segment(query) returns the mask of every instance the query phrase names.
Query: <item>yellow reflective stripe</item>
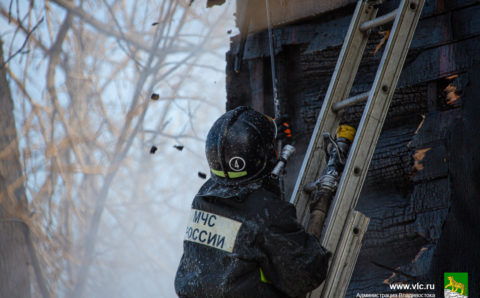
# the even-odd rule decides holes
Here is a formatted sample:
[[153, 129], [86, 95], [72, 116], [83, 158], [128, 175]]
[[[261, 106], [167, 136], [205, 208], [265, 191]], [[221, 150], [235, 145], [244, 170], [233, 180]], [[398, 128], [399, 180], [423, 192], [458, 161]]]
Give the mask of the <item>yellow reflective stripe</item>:
[[228, 176], [231, 178], [237, 178], [242, 177], [247, 175], [247, 171], [243, 171], [239, 172], [228, 172]]
[[225, 178], [225, 175], [223, 171], [219, 171], [217, 170], [211, 169], [212, 173], [216, 175], [217, 176]]
[[271, 283], [265, 276], [262, 269], [260, 268], [259, 267], [260, 274], [261, 282], [266, 283]]
[[[242, 177], [247, 175], [247, 171], [243, 171], [239, 172], [228, 172], [228, 177], [231, 178], [237, 178]], [[226, 177], [223, 171], [222, 171], [211, 169], [212, 173], [216, 175], [217, 176], [225, 178]]]
[[337, 129], [337, 138], [338, 138], [342, 137], [348, 139], [352, 143], [356, 132], [356, 130], [354, 127], [347, 125], [339, 125], [339, 126]]

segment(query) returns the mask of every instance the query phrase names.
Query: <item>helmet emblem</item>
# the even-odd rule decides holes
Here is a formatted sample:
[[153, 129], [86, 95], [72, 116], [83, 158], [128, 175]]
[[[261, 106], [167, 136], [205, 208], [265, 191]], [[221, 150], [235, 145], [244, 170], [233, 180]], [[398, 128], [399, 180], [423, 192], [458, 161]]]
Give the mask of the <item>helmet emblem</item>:
[[235, 156], [237, 157], [232, 157], [229, 162], [229, 164], [230, 168], [234, 171], [241, 171], [245, 169], [246, 165], [246, 164], [245, 160], [241, 157]]

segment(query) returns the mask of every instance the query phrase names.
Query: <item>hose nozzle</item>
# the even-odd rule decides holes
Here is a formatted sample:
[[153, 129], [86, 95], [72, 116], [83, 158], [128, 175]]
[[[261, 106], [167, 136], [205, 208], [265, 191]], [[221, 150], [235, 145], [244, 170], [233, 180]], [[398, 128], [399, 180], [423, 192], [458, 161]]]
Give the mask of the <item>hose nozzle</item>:
[[271, 176], [276, 179], [282, 172], [291, 156], [295, 153], [295, 147], [293, 147], [293, 146], [288, 144], [283, 147], [279, 162], [278, 162], [274, 168], [271, 173]]

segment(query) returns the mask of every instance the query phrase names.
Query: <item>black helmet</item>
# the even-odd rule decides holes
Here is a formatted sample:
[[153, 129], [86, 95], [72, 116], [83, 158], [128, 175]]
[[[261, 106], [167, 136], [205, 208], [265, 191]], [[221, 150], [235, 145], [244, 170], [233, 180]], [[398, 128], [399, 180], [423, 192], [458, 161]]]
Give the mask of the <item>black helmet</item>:
[[223, 184], [235, 184], [248, 182], [265, 177], [272, 169], [276, 161], [275, 150], [276, 127], [274, 121], [269, 117], [250, 108], [251, 107], [241, 106], [222, 115], [213, 125], [208, 134], [206, 144], [206, 155], [212, 174], [212, 178]]

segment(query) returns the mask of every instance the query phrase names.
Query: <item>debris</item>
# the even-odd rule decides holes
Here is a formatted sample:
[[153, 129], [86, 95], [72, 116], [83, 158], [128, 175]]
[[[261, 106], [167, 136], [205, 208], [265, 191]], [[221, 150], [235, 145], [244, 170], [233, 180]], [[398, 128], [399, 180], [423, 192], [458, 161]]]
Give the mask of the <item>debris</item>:
[[207, 8], [209, 8], [215, 5], [220, 5], [224, 4], [226, 0], [207, 0]]
[[[370, 263], [374, 265], [383, 269], [385, 269], [394, 273], [406, 276], [406, 277], [411, 279], [412, 280], [416, 280], [416, 277], [410, 275], [398, 270], [382, 264], [378, 263], [374, 261], [370, 261]], [[387, 279], [386, 281], [385, 279], [384, 284], [388, 284]]]
[[383, 37], [378, 44], [373, 52], [370, 53], [373, 55], [375, 55], [380, 49], [383, 45], [388, 39], [390, 34], [390, 30], [385, 30], [387, 31], [382, 31], [378, 33], [384, 36]]
[[[391, 272], [394, 273], [402, 275], [412, 280], [416, 280], [417, 278], [411, 275], [405, 273], [397, 269], [392, 268], [388, 266], [378, 263], [374, 261], [370, 261], [370, 263], [376, 266]], [[385, 284], [389, 284], [389, 279], [387, 279], [382, 282]]]
[[207, 175], [204, 173], [199, 171], [198, 173], [198, 177], [202, 179], [206, 179]]
[[443, 90], [446, 94], [446, 103], [449, 105], [455, 105], [457, 100], [460, 98], [461, 91], [457, 90], [457, 87], [452, 85], [451, 83]]
[[423, 125], [423, 124], [425, 120], [425, 115], [423, 114], [421, 115], [422, 119], [419, 125], [415, 131], [414, 134], [418, 134], [419, 131]]
[[153, 21], [152, 26], [155, 26], [159, 24], [158, 22], [154, 22]]
[[178, 150], [181, 151], [185, 148], [184, 147], [183, 145], [174, 145], [173, 147]]
[[156, 93], [152, 93], [151, 98], [153, 100], [157, 100], [161, 97], [158, 96], [160, 95]]
[[424, 158], [427, 151], [431, 150], [431, 148], [426, 148], [422, 149], [417, 149], [413, 155], [414, 161], [414, 167], [413, 165], [414, 170], [418, 172], [418, 171], [423, 170], [424, 166], [420, 163]]
[[458, 77], [458, 74], [456, 74], [446, 77], [447, 80], [452, 80]]
[[409, 263], [396, 268], [395, 269], [402, 273], [396, 274], [394, 271], [391, 276], [384, 281], [384, 284], [393, 284], [407, 282], [412, 279], [411, 278], [403, 274], [407, 274], [416, 279], [427, 274], [428, 268], [432, 258], [435, 250], [433, 247], [434, 245], [429, 244], [429, 245], [421, 247], [420, 249], [412, 261]]
[[155, 152], [156, 152], [158, 148], [156, 146], [152, 146], [150, 150], [150, 154], [155, 154]]
[[231, 34], [232, 32], [232, 30], [230, 28], [227, 32], [227, 34]]
[[[423, 113], [422, 116], [421, 114], [422, 119], [420, 123], [416, 129], [414, 133], [415, 135], [418, 134], [418, 133], [423, 125], [424, 122], [426, 117]], [[409, 147], [411, 146], [413, 140], [414, 139], [410, 140], [406, 146]]]
[[424, 252], [428, 250], [428, 248], [426, 247], [422, 247], [415, 257], [413, 261], [412, 259], [412, 263], [413, 263], [417, 262], [420, 257], [421, 257]]

